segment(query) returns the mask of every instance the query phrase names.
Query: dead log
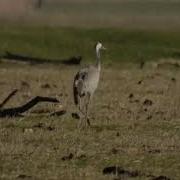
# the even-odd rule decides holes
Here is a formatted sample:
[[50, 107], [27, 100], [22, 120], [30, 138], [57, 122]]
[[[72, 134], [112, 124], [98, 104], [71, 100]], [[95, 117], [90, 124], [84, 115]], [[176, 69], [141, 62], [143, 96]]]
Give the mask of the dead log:
[[80, 56], [76, 56], [70, 57], [66, 59], [48, 59], [44, 58], [34, 57], [29, 56], [20, 54], [15, 54], [7, 51], [6, 54], [1, 57], [3, 59], [10, 60], [12, 62], [17, 62], [28, 63], [32, 65], [43, 64], [52, 64], [56, 65], [60, 64], [69, 65], [79, 65], [81, 63], [82, 57]]
[[16, 89], [12, 91], [4, 100], [0, 105], [0, 108], [2, 108], [12, 97], [16, 94], [18, 90]]
[[46, 97], [36, 96], [38, 97], [36, 97], [29, 101], [25, 104], [21, 106], [17, 107], [4, 109], [0, 109], [0, 117], [13, 117], [20, 116], [20, 114], [25, 112], [32, 108], [34, 106], [38, 103], [42, 102], [46, 102], [59, 103], [59, 102], [56, 98]]

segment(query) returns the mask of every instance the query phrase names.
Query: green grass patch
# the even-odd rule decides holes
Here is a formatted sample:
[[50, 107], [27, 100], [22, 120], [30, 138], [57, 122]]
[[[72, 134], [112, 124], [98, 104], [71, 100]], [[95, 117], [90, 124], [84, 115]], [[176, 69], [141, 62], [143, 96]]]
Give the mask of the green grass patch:
[[155, 60], [162, 58], [179, 58], [180, 54], [180, 39], [179, 32], [166, 31], [164, 32], [160, 31], [126, 30], [111, 28], [97, 28], [93, 29], [81, 28], [72, 28], [50, 27], [34, 27], [22, 26], [18, 27], [14, 26], [5, 26], [0, 28], [0, 54], [4, 55], [6, 51], [19, 54], [35, 57], [54, 59], [61, 59], [72, 56], [82, 55], [84, 61], [90, 61], [95, 57], [94, 49], [94, 45], [97, 41], [101, 41], [107, 48], [107, 52], [103, 52], [102, 58], [104, 63], [134, 62], [144, 61]]

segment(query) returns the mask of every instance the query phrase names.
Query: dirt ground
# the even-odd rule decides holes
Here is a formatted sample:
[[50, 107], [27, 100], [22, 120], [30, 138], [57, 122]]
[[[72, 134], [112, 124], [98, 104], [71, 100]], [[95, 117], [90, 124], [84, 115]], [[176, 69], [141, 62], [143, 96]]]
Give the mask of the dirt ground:
[[[18, 88], [18, 93], [6, 105], [6, 107], [13, 107], [23, 104], [33, 97], [38, 96], [47, 96], [59, 98], [61, 104], [55, 104], [43, 103], [36, 106], [23, 115], [25, 117], [7, 118], [0, 118], [0, 175], [1, 179], [63, 179], [114, 179], [112, 178], [127, 179], [131, 178], [138, 179], [152, 179], [156, 177], [162, 176], [172, 179], [180, 179], [180, 175], [179, 171], [180, 167], [180, 113], [179, 109], [180, 105], [180, 76], [179, 67], [173, 66], [162, 66], [156, 67], [150, 66], [146, 66], [142, 69], [136, 64], [121, 66], [103, 67], [99, 86], [94, 96], [91, 104], [90, 115], [92, 127], [83, 129], [77, 129], [79, 119], [75, 119], [70, 115], [77, 110], [73, 103], [72, 92], [72, 85], [74, 76], [79, 67], [35, 65], [10, 65], [2, 62], [0, 65], [0, 102], [14, 89]], [[128, 171], [134, 171], [139, 172], [134, 176], [130, 176], [130, 173], [115, 173], [115, 175], [103, 175], [103, 169], [108, 166], [122, 167]], [[50, 113], [63, 109], [67, 111], [64, 115], [50, 117]]]

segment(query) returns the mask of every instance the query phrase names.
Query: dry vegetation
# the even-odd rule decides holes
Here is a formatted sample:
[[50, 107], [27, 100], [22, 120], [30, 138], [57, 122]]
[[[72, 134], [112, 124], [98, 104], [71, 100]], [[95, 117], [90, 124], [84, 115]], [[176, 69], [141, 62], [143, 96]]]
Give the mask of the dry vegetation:
[[[179, 69], [175, 66], [170, 67], [160, 66], [156, 68], [147, 65], [141, 70], [138, 65], [126, 65], [122, 67], [104, 67], [102, 73], [100, 85], [94, 97], [91, 108], [92, 127], [85, 130], [81, 130], [77, 129], [78, 120], [71, 117], [71, 113], [76, 111], [72, 98], [72, 86], [73, 76], [78, 67], [48, 66], [8, 65], [1, 62], [0, 73], [0, 83], [1, 87], [0, 92], [2, 101], [6, 97], [9, 92], [15, 88], [19, 89], [18, 94], [6, 105], [10, 107], [21, 104], [33, 97], [39, 95], [58, 97], [62, 105], [56, 105], [42, 104], [35, 107], [23, 117], [15, 118], [5, 118], [0, 120], [0, 179], [26, 178], [37, 179], [113, 179], [115, 176], [102, 174], [103, 169], [107, 166], [120, 166], [127, 170], [141, 172], [135, 179], [152, 179], [153, 176], [165, 176], [176, 180], [180, 179], [179, 167], [180, 169], [180, 154], [180, 125], [179, 121], [180, 115], [180, 98], [179, 94], [180, 88]], [[67, 112], [64, 116], [50, 117], [49, 113], [65, 108]], [[128, 175], [118, 178], [129, 179]]]
[[145, 0], [147, 1], [139, 0], [101, 0], [97, 1], [87, 0], [81, 1], [83, 0], [42, 0], [42, 8], [37, 8], [37, 0], [0, 0], [0, 20], [19, 22], [22, 24], [22, 22], [26, 24], [38, 24], [59, 26], [93, 27], [121, 27], [126, 28], [161, 29], [171, 29], [180, 28], [180, 24], [179, 20], [180, 14], [180, 2], [176, 0]]

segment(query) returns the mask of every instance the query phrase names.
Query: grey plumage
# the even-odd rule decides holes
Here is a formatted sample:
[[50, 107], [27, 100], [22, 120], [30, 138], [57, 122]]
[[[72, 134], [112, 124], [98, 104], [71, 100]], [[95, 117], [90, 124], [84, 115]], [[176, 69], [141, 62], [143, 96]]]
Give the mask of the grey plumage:
[[[78, 105], [79, 107], [80, 112], [83, 113], [88, 124], [90, 125], [90, 123], [87, 116], [88, 116], [88, 111], [89, 103], [98, 85], [100, 74], [101, 69], [100, 56], [100, 51], [101, 49], [105, 49], [100, 42], [98, 42], [95, 49], [96, 51], [96, 59], [97, 61], [95, 65], [92, 65], [86, 68], [81, 69], [75, 76], [73, 85], [74, 101], [75, 105]], [[86, 98], [85, 108], [85, 112], [83, 112], [81, 105], [81, 100], [83, 97]]]

